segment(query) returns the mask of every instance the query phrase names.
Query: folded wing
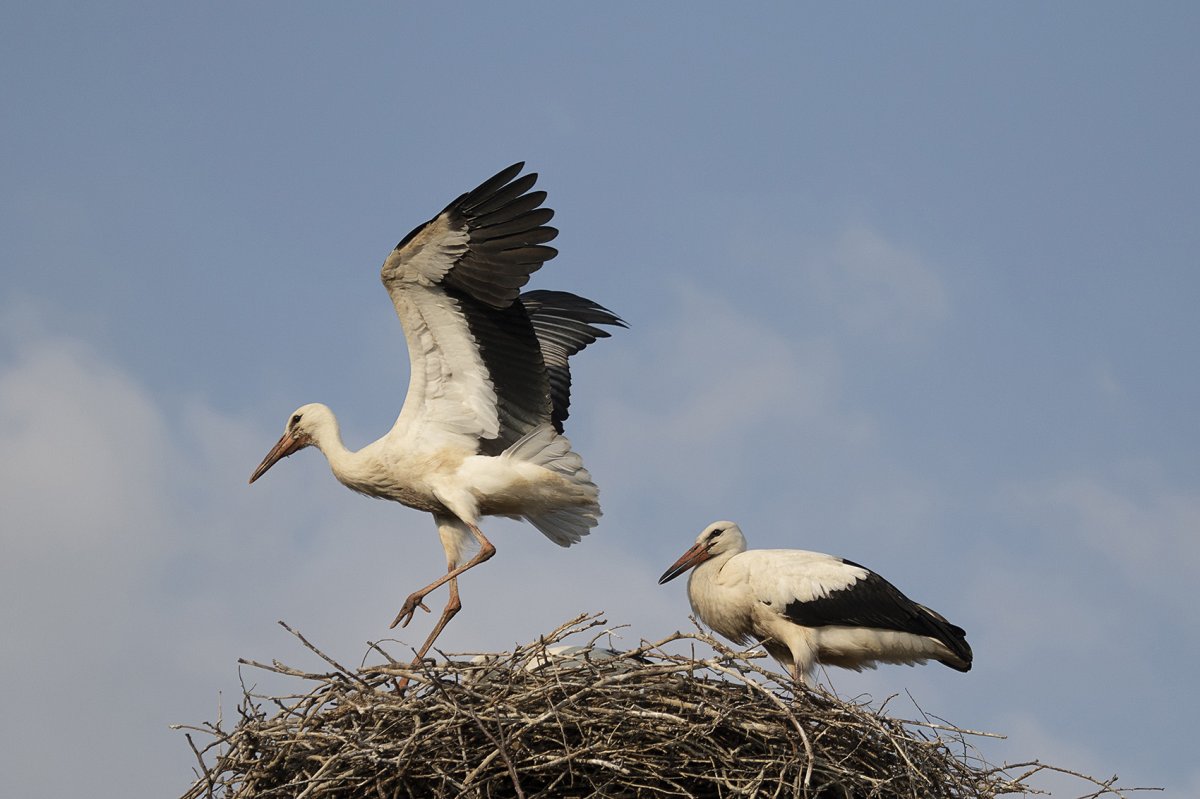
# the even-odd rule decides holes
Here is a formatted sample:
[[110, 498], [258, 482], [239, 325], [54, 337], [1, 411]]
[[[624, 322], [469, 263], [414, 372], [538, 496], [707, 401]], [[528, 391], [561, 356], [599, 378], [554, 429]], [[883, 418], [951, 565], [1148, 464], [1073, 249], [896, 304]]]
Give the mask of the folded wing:
[[888, 581], [865, 567], [851, 561], [830, 557], [831, 561], [842, 565], [837, 571], [839, 578], [827, 582], [828, 590], [820, 592], [803, 592], [803, 596], [796, 596], [784, 606], [783, 614], [794, 623], [807, 627], [844, 626], [892, 631], [927, 637], [940, 641], [968, 667], [973, 657], [963, 629], [949, 622], [938, 613], [910, 599]]

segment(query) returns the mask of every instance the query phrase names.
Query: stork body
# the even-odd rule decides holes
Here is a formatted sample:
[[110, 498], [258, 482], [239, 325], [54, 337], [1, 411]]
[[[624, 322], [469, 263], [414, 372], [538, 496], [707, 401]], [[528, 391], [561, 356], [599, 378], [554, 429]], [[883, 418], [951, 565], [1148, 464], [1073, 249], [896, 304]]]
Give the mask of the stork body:
[[963, 630], [930, 609], [911, 600], [880, 576], [858, 564], [834, 556], [802, 550], [748, 550], [739, 526], [723, 520], [707, 527], [688, 551], [660, 577], [660, 585], [693, 568], [688, 583], [688, 596], [695, 614], [714, 631], [742, 646], [758, 640], [788, 671], [796, 682], [808, 682], [817, 663], [859, 670], [881, 663], [914, 664], [935, 660], [959, 671], [969, 671], [973, 657]]
[[[446, 574], [409, 596], [391, 626], [406, 625], [429, 592], [449, 581], [450, 599], [438, 623], [418, 653], [420, 659], [461, 606], [456, 577], [494, 555], [495, 549], [478, 527], [482, 515], [502, 515], [526, 519], [558, 545], [570, 546], [594, 528], [601, 513], [596, 485], [562, 433], [570, 402], [569, 357], [609, 332], [595, 325], [625, 325], [618, 317], [595, 303], [564, 291], [520, 291], [531, 275], [558, 252], [545, 244], [558, 234], [546, 225], [554, 211], [541, 207], [546, 193], [531, 190], [537, 174], [518, 176], [524, 164], [515, 164], [449, 204], [442, 212], [407, 235], [386, 259], [381, 275], [405, 331], [411, 365], [408, 393], [396, 423], [385, 436], [355, 452], [345, 448], [332, 410], [318, 403], [301, 406], [290, 417], [283, 435], [250, 477], [251, 484], [281, 459], [311, 445], [324, 453], [335, 477], [352, 490], [432, 513], [448, 560]], [[465, 559], [474, 543], [480, 551]]]

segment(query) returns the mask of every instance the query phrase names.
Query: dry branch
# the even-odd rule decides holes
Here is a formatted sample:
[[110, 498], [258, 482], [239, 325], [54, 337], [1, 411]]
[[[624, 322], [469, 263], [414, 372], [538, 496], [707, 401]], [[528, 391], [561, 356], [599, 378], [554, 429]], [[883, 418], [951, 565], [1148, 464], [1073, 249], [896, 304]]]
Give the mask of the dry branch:
[[[287, 628], [334, 670], [314, 674], [279, 664], [243, 663], [301, 680], [309, 690], [284, 697], [258, 695], [245, 688], [236, 725], [227, 731], [220, 722], [186, 729], [206, 733], [212, 739], [201, 749], [187, 736], [201, 766], [184, 798], [264, 799], [290, 797], [345, 799], [416, 797], [812, 797], [949, 798], [990, 797], [1036, 791], [1026, 781], [1041, 771], [1071, 772], [1037, 763], [995, 768], [976, 754], [969, 739], [980, 734], [945, 724], [902, 721], [821, 691], [798, 689], [755, 663], [756, 653], [735, 651], [697, 630], [620, 652], [600, 647], [605, 622], [597, 616], [579, 616], [538, 641], [506, 653], [451, 658], [411, 669], [372, 644], [386, 662], [350, 671]], [[696, 641], [716, 652], [703, 660], [669, 651], [670, 643]], [[1124, 796], [1108, 782], [1075, 774], [1092, 796]], [[410, 682], [402, 692], [395, 687], [406, 676]], [[570, 636], [584, 643], [565, 648]]]

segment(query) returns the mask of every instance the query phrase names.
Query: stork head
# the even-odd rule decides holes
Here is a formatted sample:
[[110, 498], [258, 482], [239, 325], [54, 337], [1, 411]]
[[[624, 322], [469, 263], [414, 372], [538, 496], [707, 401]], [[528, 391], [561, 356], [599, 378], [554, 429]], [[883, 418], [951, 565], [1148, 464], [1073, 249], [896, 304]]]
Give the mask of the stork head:
[[270, 469], [278, 461], [304, 448], [314, 444], [319, 430], [333, 420], [332, 413], [325, 405], [316, 403], [301, 406], [290, 416], [282, 436], [251, 475], [249, 483], [253, 483]]
[[736, 523], [728, 521], [719, 521], [711, 524], [700, 533], [694, 545], [690, 548], [660, 577], [659, 584], [664, 584], [706, 561], [727, 552], [737, 553], [745, 550], [746, 544], [744, 536]]

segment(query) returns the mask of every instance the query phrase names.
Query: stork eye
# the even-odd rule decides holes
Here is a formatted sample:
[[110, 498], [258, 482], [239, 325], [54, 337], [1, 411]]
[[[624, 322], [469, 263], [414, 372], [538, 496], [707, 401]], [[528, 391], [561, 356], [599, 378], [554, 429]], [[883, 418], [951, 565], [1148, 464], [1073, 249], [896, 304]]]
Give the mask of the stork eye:
[[301, 414], [296, 414], [291, 418], [290, 423], [290, 427], [294, 427], [299, 424], [301, 418]]

